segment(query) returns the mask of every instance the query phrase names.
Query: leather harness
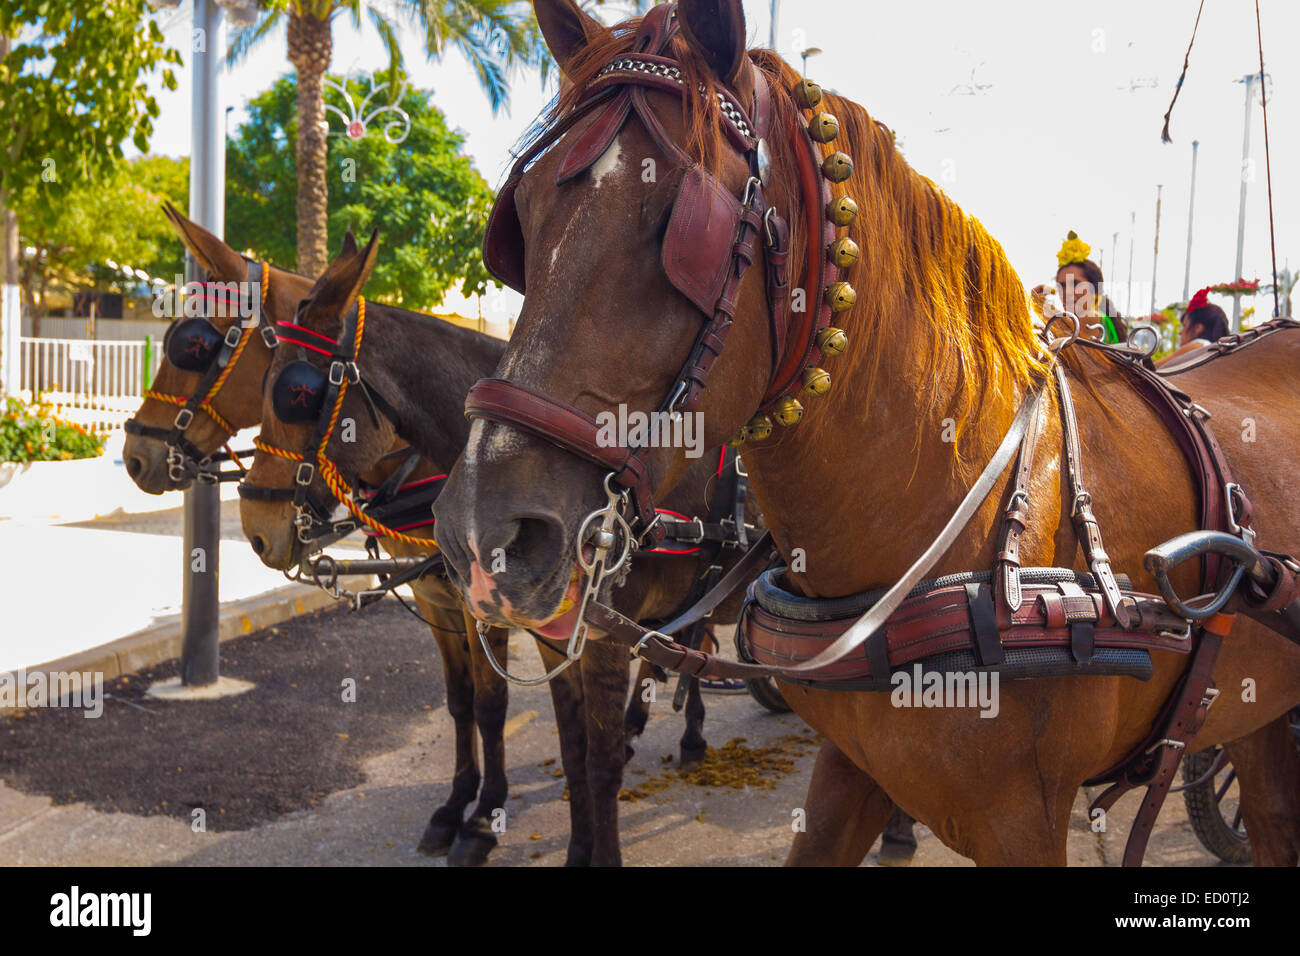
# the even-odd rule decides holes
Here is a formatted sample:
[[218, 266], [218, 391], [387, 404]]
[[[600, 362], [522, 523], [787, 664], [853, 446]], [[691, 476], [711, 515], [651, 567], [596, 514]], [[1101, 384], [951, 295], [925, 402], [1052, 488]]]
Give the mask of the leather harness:
[[[241, 480], [247, 472], [240, 460], [240, 455], [251, 454], [251, 450], [239, 453], [228, 450], [204, 456], [184, 435], [199, 412], [205, 414], [230, 438], [237, 432], [215, 409], [212, 403], [252, 340], [253, 328], [260, 333], [269, 351], [277, 347], [276, 335], [265, 316], [265, 304], [270, 282], [270, 264], [243, 257], [248, 265], [248, 283], [260, 283], [260, 295], [253, 301], [257, 319], [256, 326], [246, 327], [241, 320], [231, 325], [223, 335], [213, 327], [212, 333], [220, 342], [219, 350], [207, 357], [195, 390], [189, 396], [179, 396], [147, 389], [144, 397], [180, 407], [170, 428], [143, 425], [132, 417], [123, 424], [126, 433], [162, 441], [167, 448], [169, 477], [174, 481], [189, 479], [207, 483]], [[237, 467], [233, 470], [221, 470], [221, 464], [232, 460]], [[204, 296], [204, 313], [198, 320], [210, 326]], [[174, 335], [180, 322], [168, 328], [168, 336]]]

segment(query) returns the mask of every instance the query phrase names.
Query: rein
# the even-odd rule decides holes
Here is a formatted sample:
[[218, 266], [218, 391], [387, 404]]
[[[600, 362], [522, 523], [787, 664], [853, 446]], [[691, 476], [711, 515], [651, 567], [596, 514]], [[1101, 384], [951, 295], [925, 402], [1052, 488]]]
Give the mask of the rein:
[[[254, 328], [260, 332], [269, 351], [277, 346], [274, 330], [265, 322], [265, 305], [269, 289], [270, 263], [245, 258], [248, 268], [248, 282], [259, 283], [256, 325], [245, 325], [242, 319], [231, 326], [222, 337], [219, 352], [207, 365], [194, 392], [187, 396], [170, 394], [150, 389], [144, 391], [145, 398], [180, 407], [170, 429], [139, 424], [134, 416], [124, 423], [126, 433], [163, 441], [168, 450], [168, 471], [170, 479], [178, 482], [188, 478], [207, 483], [241, 480], [246, 473], [238, 454], [226, 447], [226, 451], [205, 456], [184, 436], [198, 412], [202, 412], [229, 437], [233, 437], [238, 430], [216, 411], [213, 402], [252, 340]], [[220, 464], [231, 460], [237, 467], [233, 470], [221, 471]], [[205, 314], [199, 318], [208, 321], [205, 302]]]

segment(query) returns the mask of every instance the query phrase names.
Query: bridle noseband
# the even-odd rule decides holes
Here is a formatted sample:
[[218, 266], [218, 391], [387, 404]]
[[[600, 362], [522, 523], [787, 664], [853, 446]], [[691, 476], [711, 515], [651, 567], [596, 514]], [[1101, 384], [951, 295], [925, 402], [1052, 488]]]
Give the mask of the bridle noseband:
[[[197, 413], [203, 413], [231, 438], [238, 431], [212, 405], [253, 337], [252, 330], [258, 330], [269, 351], [277, 347], [276, 334], [266, 319], [265, 306], [269, 288], [270, 264], [244, 257], [248, 267], [246, 283], [258, 283], [259, 293], [254, 299], [257, 322], [249, 325], [241, 318], [222, 333], [211, 325], [205, 294], [202, 315], [172, 323], [163, 339], [164, 354], [168, 361], [185, 371], [199, 372], [201, 377], [194, 391], [186, 397], [148, 389], [144, 391], [144, 397], [180, 407], [169, 429], [140, 424], [133, 416], [124, 423], [126, 433], [162, 441], [168, 450], [168, 474], [171, 481], [180, 482], [187, 478], [206, 483], [240, 480], [246, 472], [236, 453], [228, 451], [205, 455], [185, 436]], [[226, 461], [234, 461], [236, 469], [222, 471], [220, 465]], [[183, 330], [194, 323], [189, 332]]]

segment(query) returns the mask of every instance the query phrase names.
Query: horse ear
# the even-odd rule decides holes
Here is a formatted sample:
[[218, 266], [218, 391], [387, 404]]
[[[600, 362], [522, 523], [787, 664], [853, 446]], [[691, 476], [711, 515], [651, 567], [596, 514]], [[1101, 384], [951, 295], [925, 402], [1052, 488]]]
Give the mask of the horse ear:
[[549, 49], [562, 70], [567, 72], [568, 66], [574, 58], [603, 28], [599, 21], [582, 11], [575, 0], [534, 0], [533, 6], [538, 25]]
[[746, 26], [741, 0], [678, 0], [678, 19], [684, 35], [691, 47], [704, 58], [715, 75], [729, 86], [734, 85], [743, 65], [745, 53]]
[[374, 266], [377, 255], [378, 233], [375, 229], [365, 249], [358, 250], [353, 235], [351, 252], [346, 247], [343, 252], [330, 262], [307, 296], [310, 303], [306, 315], [323, 317], [330, 316], [342, 316], [350, 309], [367, 281]]
[[162, 206], [164, 214], [182, 241], [211, 279], [223, 281], [243, 281], [247, 275], [247, 265], [240, 254], [210, 232], [182, 215], [171, 203], [165, 201]]
[[350, 228], [345, 233], [340, 256], [352, 256], [357, 254], [359, 248], [354, 234]]

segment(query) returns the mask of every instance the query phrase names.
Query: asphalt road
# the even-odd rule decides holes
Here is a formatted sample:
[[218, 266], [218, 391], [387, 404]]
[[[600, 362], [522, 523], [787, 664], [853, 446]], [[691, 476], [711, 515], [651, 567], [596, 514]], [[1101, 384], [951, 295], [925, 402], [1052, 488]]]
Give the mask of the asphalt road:
[[[0, 861], [16, 864], [135, 865], [167, 864], [446, 865], [415, 851], [429, 814], [449, 793], [454, 739], [440, 664], [427, 628], [390, 601], [355, 614], [329, 610], [222, 645], [222, 673], [256, 684], [246, 695], [205, 702], [164, 702], [143, 696], [149, 684], [176, 674], [176, 662], [108, 684], [103, 717], [88, 721], [77, 710], [40, 708], [0, 717]], [[746, 695], [707, 695], [706, 735], [713, 749], [704, 773], [680, 775], [675, 766], [682, 721], [667, 705], [672, 689], [664, 686], [626, 774], [619, 823], [625, 865], [778, 865], [790, 845], [792, 810], [802, 805], [817, 739], [796, 715], [771, 715]], [[509, 789], [505, 830], [488, 866], [562, 865], [567, 844], [568, 816], [549, 692], [544, 688], [512, 688], [506, 742]], [[1117, 866], [1139, 794], [1128, 794], [1111, 813], [1111, 831], [1097, 835], [1086, 826], [1084, 793], [1079, 794], [1068, 850], [1071, 865]], [[1177, 794], [1167, 801], [1148, 852], [1146, 865], [1212, 865], [1218, 861], [1199, 845]], [[918, 825], [919, 846], [913, 865], [970, 865]], [[512, 667], [535, 674], [541, 663], [530, 638], [518, 633], [512, 640]], [[357, 702], [343, 702], [344, 679], [356, 680]], [[203, 828], [195, 827], [195, 808], [203, 810]], [[879, 843], [863, 864], [876, 865]]]

